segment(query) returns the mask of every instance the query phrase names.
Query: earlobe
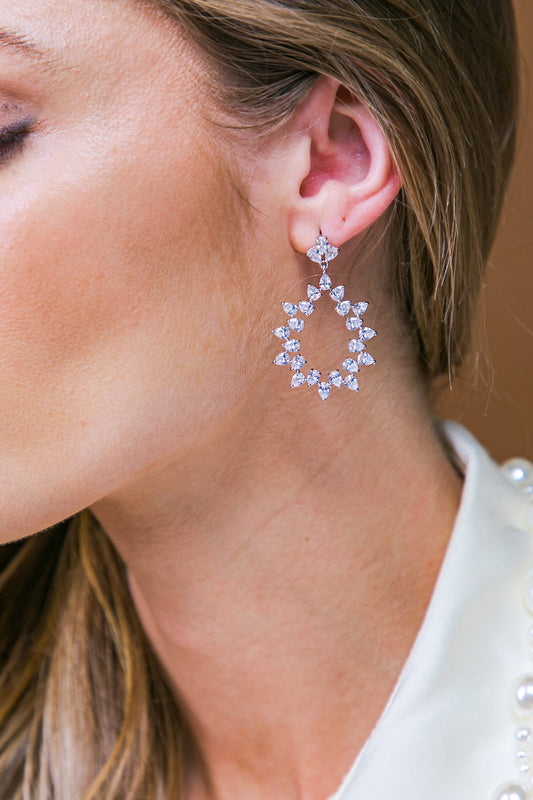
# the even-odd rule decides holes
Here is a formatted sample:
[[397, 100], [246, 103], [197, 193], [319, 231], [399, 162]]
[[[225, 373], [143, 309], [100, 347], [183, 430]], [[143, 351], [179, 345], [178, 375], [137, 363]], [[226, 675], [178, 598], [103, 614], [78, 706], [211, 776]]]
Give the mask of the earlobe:
[[296, 177], [289, 217], [289, 233], [293, 246], [300, 252], [305, 251], [320, 229], [335, 245], [340, 246], [372, 225], [386, 210], [394, 200], [401, 186], [401, 182], [384, 135], [371, 112], [343, 87], [330, 78], [320, 78], [304, 101], [299, 111], [300, 148], [305, 148], [306, 173]]

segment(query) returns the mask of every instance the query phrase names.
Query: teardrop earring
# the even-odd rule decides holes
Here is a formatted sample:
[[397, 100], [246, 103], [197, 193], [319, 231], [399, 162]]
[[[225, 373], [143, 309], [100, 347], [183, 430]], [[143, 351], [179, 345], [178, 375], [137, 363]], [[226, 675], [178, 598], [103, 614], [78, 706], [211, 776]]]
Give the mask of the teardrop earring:
[[[360, 366], [367, 366], [375, 364], [375, 359], [366, 349], [366, 342], [376, 336], [377, 331], [363, 325], [362, 318], [370, 303], [361, 301], [353, 304], [348, 300], [344, 300], [345, 288], [342, 284], [333, 288], [332, 280], [327, 272], [330, 261], [336, 258], [339, 252], [338, 248], [330, 244], [326, 236], [321, 235], [316, 238], [316, 244], [306, 253], [310, 260], [321, 265], [323, 273], [317, 287], [309, 283], [307, 289], [307, 299], [297, 303], [283, 302], [282, 307], [288, 317], [287, 324], [276, 328], [272, 333], [284, 342], [284, 350], [275, 358], [273, 363], [280, 366], [290, 365], [293, 372], [291, 387], [296, 388], [306, 384], [311, 387], [317, 386], [319, 395], [323, 401], [327, 399], [333, 387], [340, 388], [344, 386], [353, 391], [359, 391], [359, 385], [355, 373], [360, 372]], [[301, 344], [297, 336], [304, 328], [307, 321], [297, 316], [299, 312], [308, 319], [315, 309], [314, 305], [326, 291], [336, 304], [336, 311], [342, 317], [346, 317], [346, 327], [351, 332], [358, 332], [356, 337], [349, 340], [348, 350], [352, 355], [345, 360], [342, 366], [347, 375], [343, 376], [340, 370], [330, 372], [327, 381], [321, 380], [323, 374], [315, 369], [309, 369], [307, 376], [301, 369], [308, 363], [300, 351]]]

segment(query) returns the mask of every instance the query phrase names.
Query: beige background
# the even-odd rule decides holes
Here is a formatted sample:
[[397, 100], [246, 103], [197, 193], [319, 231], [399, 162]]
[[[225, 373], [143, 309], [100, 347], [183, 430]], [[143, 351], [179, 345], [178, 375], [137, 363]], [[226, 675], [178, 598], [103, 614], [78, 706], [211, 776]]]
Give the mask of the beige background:
[[446, 385], [436, 408], [440, 415], [457, 420], [468, 427], [499, 461], [519, 454], [533, 461], [533, 71], [533, 0], [515, 0], [522, 56], [522, 118], [517, 159], [500, 229], [487, 274], [486, 286], [481, 298], [478, 330], [482, 344], [479, 356], [463, 369], [452, 392]]

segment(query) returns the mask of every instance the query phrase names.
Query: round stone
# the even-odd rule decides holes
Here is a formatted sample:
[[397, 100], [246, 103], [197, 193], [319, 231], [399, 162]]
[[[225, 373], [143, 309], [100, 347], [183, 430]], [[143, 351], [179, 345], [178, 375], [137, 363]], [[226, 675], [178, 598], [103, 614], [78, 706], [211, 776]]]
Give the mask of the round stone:
[[529, 800], [529, 794], [526, 788], [518, 784], [509, 784], [500, 788], [494, 796], [494, 800]]
[[533, 711], [533, 675], [526, 675], [519, 678], [514, 684], [512, 696], [515, 713], [522, 717], [530, 717]]

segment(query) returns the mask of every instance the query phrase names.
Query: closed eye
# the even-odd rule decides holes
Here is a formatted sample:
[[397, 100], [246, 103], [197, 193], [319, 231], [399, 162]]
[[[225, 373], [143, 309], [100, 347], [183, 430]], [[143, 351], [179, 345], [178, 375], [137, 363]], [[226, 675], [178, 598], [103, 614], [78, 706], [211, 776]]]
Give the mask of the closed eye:
[[11, 158], [18, 152], [22, 150], [25, 140], [31, 131], [33, 123], [33, 119], [25, 119], [0, 129], [0, 164], [7, 161]]

